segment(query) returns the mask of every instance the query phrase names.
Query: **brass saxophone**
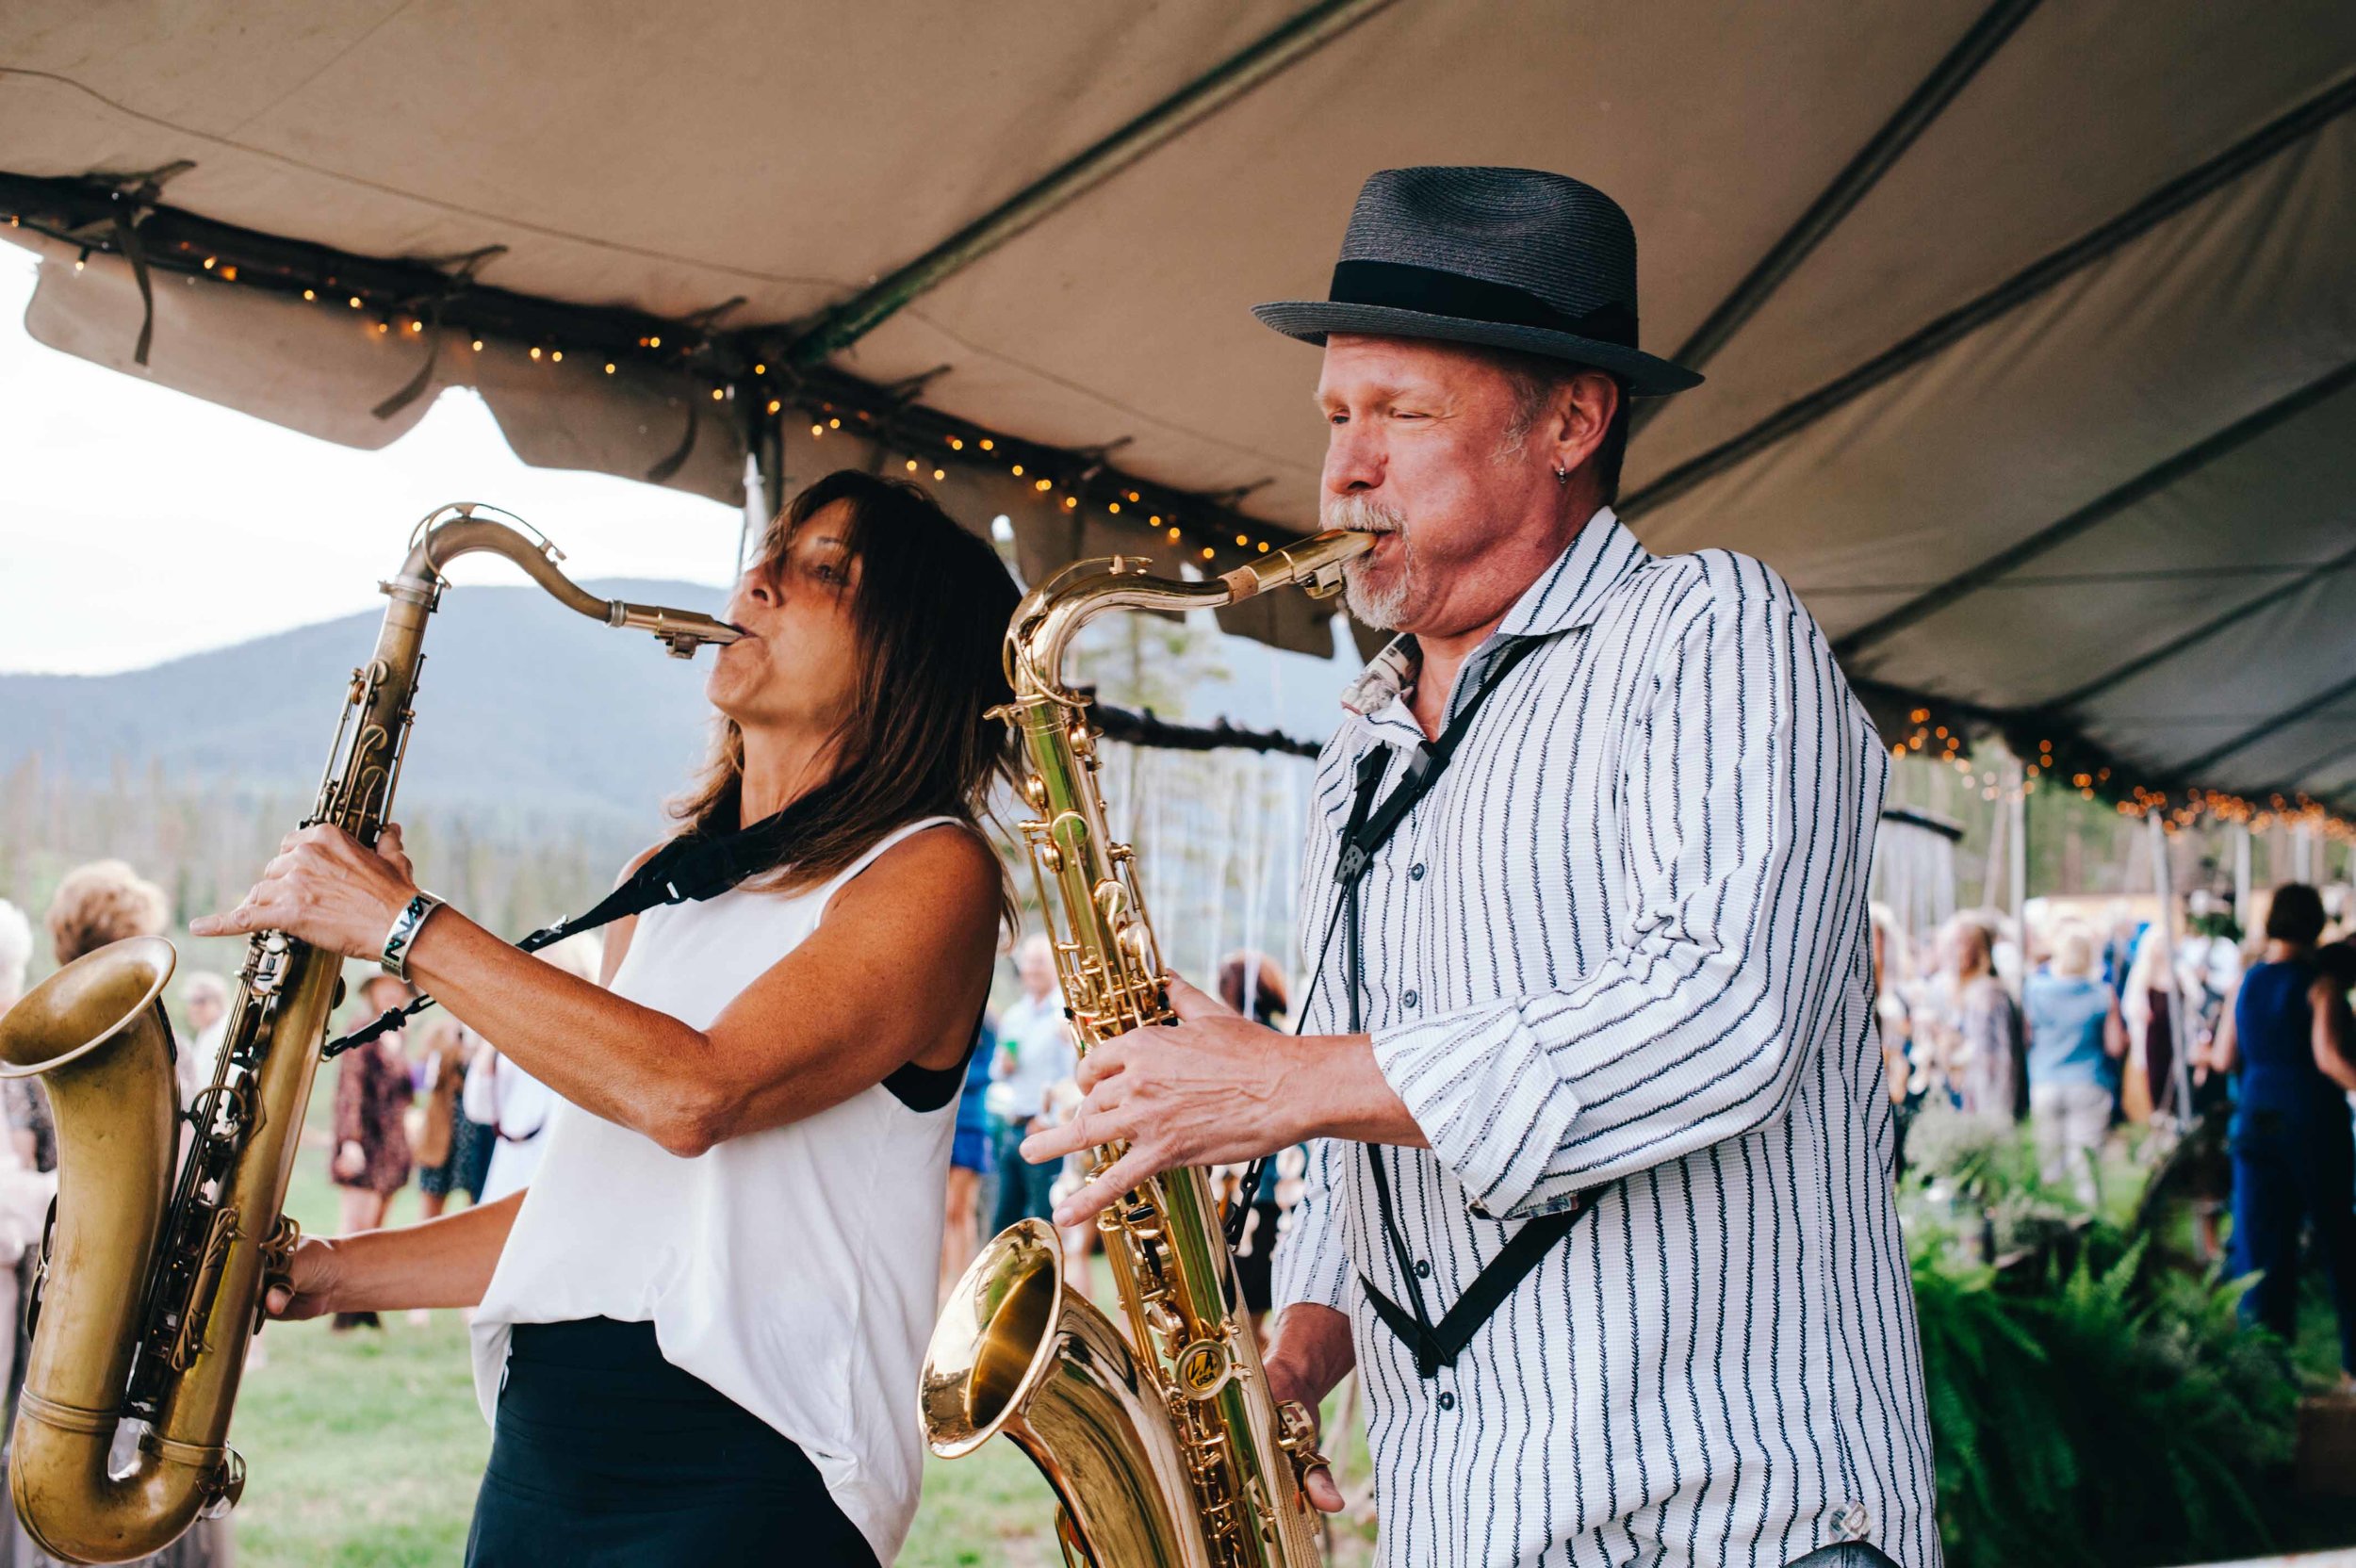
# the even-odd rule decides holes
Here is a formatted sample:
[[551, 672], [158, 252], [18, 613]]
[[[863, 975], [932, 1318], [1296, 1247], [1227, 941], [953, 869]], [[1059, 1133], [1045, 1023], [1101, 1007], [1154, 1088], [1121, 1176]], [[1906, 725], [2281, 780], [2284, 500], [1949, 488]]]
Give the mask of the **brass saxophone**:
[[[1129, 1329], [1127, 1336], [1064, 1280], [1060, 1240], [1048, 1223], [1029, 1219], [992, 1238], [955, 1287], [929, 1344], [919, 1396], [931, 1450], [955, 1459], [1003, 1432], [1026, 1452], [1059, 1498], [1058, 1537], [1073, 1568], [1312, 1568], [1321, 1560], [1316, 1517], [1301, 1489], [1305, 1470], [1317, 1462], [1308, 1413], [1271, 1397], [1252, 1327], [1239, 1310], [1233, 1263], [1204, 1169], [1170, 1170], [1119, 1200], [1098, 1221]], [[1082, 1054], [1113, 1036], [1171, 1020], [1166, 974], [1136, 874], [1134, 851], [1108, 836], [1088, 697], [1062, 681], [1064, 652], [1085, 623], [1109, 611], [1211, 609], [1293, 582], [1322, 597], [1339, 589], [1342, 563], [1371, 547], [1372, 535], [1332, 531], [1203, 583], [1153, 577], [1140, 558], [1077, 563], [1025, 596], [1009, 629], [1005, 660], [1016, 701], [1001, 710], [1026, 752], [1025, 796], [1036, 817], [1023, 824], [1055, 952], [1062, 995]], [[1123, 1152], [1110, 1145], [1093, 1152], [1098, 1171]]]
[[[122, 1562], [160, 1550], [203, 1515], [233, 1506], [243, 1487], [243, 1462], [224, 1444], [251, 1335], [259, 1330], [267, 1289], [285, 1278], [298, 1232], [282, 1207], [331, 1013], [340, 999], [342, 958], [273, 931], [251, 939], [214, 1079], [185, 1109], [177, 1101], [172, 1032], [160, 999], [176, 959], [159, 937], [120, 941], [61, 968], [0, 1019], [0, 1077], [45, 1076], [57, 1127], [59, 1182], [27, 1311], [33, 1339], [13, 1436], [10, 1481], [15, 1508], [33, 1539], [52, 1556], [75, 1562]], [[441, 508], [419, 524], [401, 573], [381, 588], [391, 598], [371, 661], [354, 672], [315, 807], [303, 825], [331, 822], [372, 845], [387, 817], [409, 735], [424, 629], [444, 586], [442, 568], [458, 555], [485, 551], [508, 557], [564, 604], [612, 625], [651, 630], [679, 658], [740, 633], [701, 613], [596, 598], [561, 574], [553, 545], [475, 504]], [[109, 1447], [124, 1417], [145, 1424], [132, 1464], [110, 1474]], [[178, 1126], [190, 1130], [188, 1153], [173, 1171]]]

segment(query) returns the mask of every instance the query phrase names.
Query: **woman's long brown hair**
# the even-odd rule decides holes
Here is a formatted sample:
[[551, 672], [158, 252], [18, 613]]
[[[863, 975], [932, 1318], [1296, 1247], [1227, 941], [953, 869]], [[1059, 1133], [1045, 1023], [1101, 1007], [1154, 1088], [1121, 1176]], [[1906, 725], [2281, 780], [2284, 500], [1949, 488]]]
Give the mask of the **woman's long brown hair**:
[[[1012, 696], [1003, 674], [1002, 645], [1020, 593], [990, 546], [957, 524], [918, 485], [846, 469], [825, 476], [800, 492], [767, 529], [753, 571], [775, 572], [807, 521], [835, 502], [846, 502], [845, 547], [859, 562], [852, 611], [859, 662], [856, 698], [838, 731], [833, 783], [793, 859], [756, 876], [753, 886], [805, 886], [843, 870], [892, 827], [941, 814], [976, 823], [1011, 753], [1006, 727], [987, 710]], [[671, 807], [684, 832], [719, 832], [740, 827], [744, 743], [738, 725], [723, 718], [710, 757], [693, 786]]]

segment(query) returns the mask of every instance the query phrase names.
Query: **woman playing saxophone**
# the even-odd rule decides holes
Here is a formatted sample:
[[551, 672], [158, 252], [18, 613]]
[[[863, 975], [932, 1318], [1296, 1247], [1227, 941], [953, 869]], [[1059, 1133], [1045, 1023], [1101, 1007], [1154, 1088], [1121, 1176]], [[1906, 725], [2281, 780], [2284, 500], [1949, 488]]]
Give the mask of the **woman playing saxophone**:
[[843, 471], [811, 485], [776, 522], [725, 612], [745, 636], [722, 649], [706, 690], [721, 719], [715, 757], [683, 806], [682, 832], [726, 833], [788, 812], [791, 855], [708, 901], [661, 905], [608, 928], [601, 988], [517, 951], [452, 907], [425, 906], [396, 829], [372, 851], [330, 827], [296, 833], [237, 908], [192, 926], [202, 935], [275, 929], [353, 957], [377, 958], [400, 922], [411, 927], [405, 969], [418, 986], [562, 1097], [533, 1184], [511, 1198], [417, 1226], [299, 1246], [270, 1311], [289, 1319], [337, 1312], [473, 1305], [478, 1385], [496, 1431], [468, 1547], [468, 1563], [681, 1564], [765, 1560], [791, 1539], [797, 1563], [870, 1564], [894, 1556], [917, 1504], [921, 1446], [907, 1411], [931, 1319], [955, 1102], [988, 990], [1005, 890], [1000, 863], [973, 823], [1001, 762], [999, 643], [1017, 594], [996, 555], [914, 488]]

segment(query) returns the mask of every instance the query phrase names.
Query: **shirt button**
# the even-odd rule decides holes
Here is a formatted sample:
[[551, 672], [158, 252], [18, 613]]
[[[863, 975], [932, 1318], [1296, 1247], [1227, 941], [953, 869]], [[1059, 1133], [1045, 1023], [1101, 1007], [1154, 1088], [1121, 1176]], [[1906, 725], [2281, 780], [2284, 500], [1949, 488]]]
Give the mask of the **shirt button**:
[[1444, 1392], [1439, 1395], [1437, 1402], [1440, 1409], [1445, 1412], [1454, 1410], [1456, 1403], [1456, 1398], [1452, 1392]]
[[1404, 1007], [1413, 1008], [1418, 1004], [1420, 992], [1412, 988], [1407, 990], [1402, 994], [1401, 1001]]
[[1415, 1266], [1415, 1273], [1419, 1278], [1429, 1278], [1432, 1273], [1432, 1267], [1428, 1260], [1418, 1260]]
[[1412, 880], [1420, 880], [1425, 876], [1426, 869], [1425, 863], [1417, 862], [1411, 866], [1409, 874]]

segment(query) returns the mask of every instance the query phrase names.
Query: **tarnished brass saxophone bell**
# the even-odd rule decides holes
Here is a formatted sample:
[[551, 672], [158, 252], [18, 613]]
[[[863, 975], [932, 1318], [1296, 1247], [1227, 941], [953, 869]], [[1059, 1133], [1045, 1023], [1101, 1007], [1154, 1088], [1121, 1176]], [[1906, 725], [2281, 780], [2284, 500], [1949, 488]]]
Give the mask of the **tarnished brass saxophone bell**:
[[[1003, 1433], [1032, 1458], [1059, 1500], [1058, 1533], [1068, 1562], [1091, 1568], [1314, 1568], [1320, 1560], [1316, 1518], [1302, 1490], [1305, 1472], [1317, 1462], [1309, 1415], [1271, 1396], [1251, 1325], [1238, 1309], [1232, 1259], [1205, 1170], [1173, 1169], [1119, 1199], [1099, 1221], [1128, 1334], [1064, 1282], [1060, 1242], [1051, 1225], [1029, 1219], [992, 1239], [955, 1286], [930, 1343], [920, 1387], [921, 1413], [933, 1452], [955, 1459]], [[1108, 1038], [1171, 1019], [1166, 974], [1137, 878], [1133, 849], [1109, 838], [1087, 697], [1062, 681], [1064, 653], [1086, 622], [1110, 611], [1213, 609], [1290, 583], [1321, 596], [1339, 588], [1342, 563], [1371, 547], [1373, 535], [1332, 531], [1202, 583], [1151, 577], [1142, 559], [1076, 563], [1024, 596], [1010, 626], [1005, 657], [1015, 701], [1002, 710], [1025, 751], [1024, 796], [1035, 816], [1022, 825], [1055, 951], [1062, 994], [1082, 1054]], [[1123, 1152], [1109, 1146], [1093, 1152], [1099, 1171]]]
[[[123, 1562], [164, 1548], [205, 1511], [234, 1505], [243, 1486], [243, 1462], [224, 1445], [248, 1347], [270, 1285], [283, 1280], [298, 1235], [282, 1208], [344, 960], [275, 931], [251, 939], [213, 1082], [185, 1109], [178, 1103], [172, 1033], [159, 999], [175, 963], [170, 943], [151, 937], [118, 942], [58, 970], [0, 1019], [0, 1077], [43, 1076], [55, 1109], [59, 1184], [27, 1314], [33, 1340], [12, 1440], [11, 1496], [29, 1534], [50, 1555], [74, 1562]], [[419, 524], [400, 574], [381, 586], [391, 601], [370, 662], [354, 673], [316, 804], [303, 825], [333, 824], [373, 845], [388, 815], [411, 724], [426, 621], [439, 601], [445, 565], [458, 555], [485, 551], [507, 557], [565, 605], [610, 625], [650, 630], [679, 657], [741, 633], [699, 613], [596, 598], [561, 574], [554, 546], [472, 504], [442, 508]], [[143, 1424], [136, 1460], [123, 1475], [109, 1474], [109, 1448], [123, 1419]], [[190, 1145], [175, 1174], [175, 1146], [184, 1122]]]

